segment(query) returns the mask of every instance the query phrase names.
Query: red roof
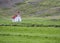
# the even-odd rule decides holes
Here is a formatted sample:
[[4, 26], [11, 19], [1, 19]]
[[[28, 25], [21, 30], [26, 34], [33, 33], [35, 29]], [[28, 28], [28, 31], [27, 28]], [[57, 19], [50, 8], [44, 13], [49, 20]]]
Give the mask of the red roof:
[[12, 16], [12, 19], [14, 19], [18, 16], [16, 15]]

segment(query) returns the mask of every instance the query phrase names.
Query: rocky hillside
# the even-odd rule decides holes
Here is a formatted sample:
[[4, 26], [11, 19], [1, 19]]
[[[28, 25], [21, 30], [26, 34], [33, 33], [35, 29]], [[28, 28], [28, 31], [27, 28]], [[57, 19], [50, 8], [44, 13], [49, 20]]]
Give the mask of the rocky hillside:
[[[16, 5], [10, 9], [6, 9], [8, 10], [4, 9], [2, 10], [1, 8], [0, 11], [1, 9], [0, 13], [3, 14], [1, 13], [4, 12], [8, 14], [12, 14], [12, 10], [13, 11], [17, 9], [19, 9], [21, 12], [23, 17], [24, 17], [28, 16], [26, 17], [30, 16], [34, 17], [32, 16], [36, 17], [40, 17], [51, 16], [60, 16], [60, 0], [25, 0], [25, 2], [21, 3], [14, 4]], [[1, 12], [1, 11], [2, 11], [2, 12]]]
[[13, 7], [16, 3], [22, 3], [26, 0], [0, 0], [0, 7], [3, 8], [9, 8]]

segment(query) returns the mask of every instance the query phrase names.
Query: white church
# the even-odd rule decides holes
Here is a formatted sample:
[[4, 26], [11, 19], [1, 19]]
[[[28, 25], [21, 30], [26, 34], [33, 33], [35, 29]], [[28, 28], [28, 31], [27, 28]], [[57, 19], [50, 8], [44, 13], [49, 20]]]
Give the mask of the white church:
[[12, 16], [12, 22], [21, 22], [22, 21], [21, 17], [21, 13], [19, 11], [17, 12], [16, 13], [16, 14]]

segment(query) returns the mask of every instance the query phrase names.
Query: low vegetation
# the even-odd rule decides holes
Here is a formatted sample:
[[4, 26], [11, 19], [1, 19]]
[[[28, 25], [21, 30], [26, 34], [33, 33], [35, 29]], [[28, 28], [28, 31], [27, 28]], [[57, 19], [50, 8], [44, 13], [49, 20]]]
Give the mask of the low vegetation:
[[[13, 7], [9, 9], [10, 8], [6, 8], [2, 9], [0, 7], [0, 43], [60, 43], [60, 0], [27, 0], [23, 3], [21, 3], [15, 4], [17, 5]], [[11, 22], [11, 17], [14, 13], [14, 12], [17, 8], [20, 12], [21, 11], [22, 22], [18, 22], [18, 23]]]

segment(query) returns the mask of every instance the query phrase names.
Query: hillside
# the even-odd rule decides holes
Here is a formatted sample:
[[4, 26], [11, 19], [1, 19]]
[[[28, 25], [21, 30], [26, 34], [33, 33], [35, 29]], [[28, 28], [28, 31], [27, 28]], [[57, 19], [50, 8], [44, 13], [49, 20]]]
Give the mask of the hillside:
[[60, 16], [60, 0], [27, 0], [23, 3], [18, 3], [13, 7], [9, 9], [8, 8], [0, 9], [0, 15], [2, 15], [6, 13], [8, 15], [12, 15], [15, 10], [18, 9], [21, 11], [23, 17], [27, 17], [25, 16], [30, 17], [39, 17], [52, 16]]
[[[16, 1], [20, 3], [14, 3], [12, 7], [11, 5], [11, 8], [8, 8], [7, 6], [5, 7], [4, 5], [4, 9], [2, 6], [2, 9], [0, 5], [0, 43], [60, 43], [60, 0], [23, 0], [25, 1], [21, 3], [17, 0], [12, 1], [15, 2], [13, 1], [17, 2]], [[12, 18], [12, 17], [15, 13], [16, 10], [20, 11], [21, 15], [22, 21], [18, 21], [21, 20], [19, 17], [15, 16]]]

